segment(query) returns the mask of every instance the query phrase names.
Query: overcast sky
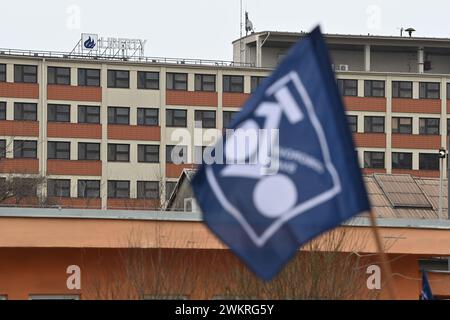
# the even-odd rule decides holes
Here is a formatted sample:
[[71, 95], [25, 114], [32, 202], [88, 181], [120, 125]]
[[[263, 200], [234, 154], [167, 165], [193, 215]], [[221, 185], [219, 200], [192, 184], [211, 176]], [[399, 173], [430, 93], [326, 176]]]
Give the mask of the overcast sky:
[[[231, 60], [233, 56], [231, 42], [239, 37], [239, 0], [127, 0], [123, 1], [109, 0], [15, 0], [13, 1], [1, 1], [0, 8], [2, 15], [0, 22], [0, 47], [5, 48], [35, 49], [61, 51], [70, 51], [79, 39], [82, 32], [97, 33], [101, 36], [110, 37], [138, 38], [147, 40], [146, 56], [180, 57]], [[326, 33], [399, 35], [399, 28], [413, 26], [417, 31], [415, 36], [450, 37], [450, 0], [429, 0], [425, 1], [409, 0], [339, 0], [314, 0], [310, 1], [294, 0], [243, 0], [243, 9], [248, 11], [256, 31], [274, 30], [279, 31], [307, 31], [319, 22]]]

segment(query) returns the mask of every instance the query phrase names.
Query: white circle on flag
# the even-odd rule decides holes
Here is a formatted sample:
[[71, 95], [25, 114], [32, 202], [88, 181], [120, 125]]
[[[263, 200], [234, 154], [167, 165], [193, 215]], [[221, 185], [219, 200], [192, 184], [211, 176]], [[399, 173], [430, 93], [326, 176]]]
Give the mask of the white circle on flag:
[[274, 219], [279, 217], [290, 209], [293, 208], [297, 201], [298, 196], [297, 193], [297, 188], [290, 178], [285, 175], [278, 174], [280, 175], [271, 176], [261, 179], [257, 184], [253, 195], [253, 199], [255, 206], [261, 214], [268, 218]]

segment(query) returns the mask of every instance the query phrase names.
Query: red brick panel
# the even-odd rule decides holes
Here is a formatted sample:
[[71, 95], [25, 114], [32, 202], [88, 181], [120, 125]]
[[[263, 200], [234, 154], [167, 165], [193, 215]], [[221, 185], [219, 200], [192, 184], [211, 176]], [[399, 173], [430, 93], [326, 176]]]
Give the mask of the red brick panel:
[[48, 85], [47, 90], [47, 99], [52, 100], [60, 100], [79, 101], [102, 102], [102, 88], [100, 87], [71, 86], [69, 85]]
[[13, 98], [35, 99], [39, 99], [39, 85], [32, 83], [18, 83], [0, 82], [0, 97]]
[[437, 99], [398, 99], [394, 98], [392, 101], [392, 112], [409, 113], [420, 113], [441, 114], [441, 100]]
[[154, 200], [134, 199], [107, 199], [107, 205], [108, 209], [125, 210], [157, 210], [161, 208], [160, 200]]
[[10, 206], [27, 207], [36, 207], [40, 206], [40, 202], [38, 197], [34, 197], [30, 196], [32, 197], [26, 197], [22, 198], [12, 197], [8, 198], [3, 201], [0, 202], [1, 207], [2, 206], [7, 206], [12, 207]]
[[447, 102], [447, 114], [450, 114], [450, 100], [447, 100], [446, 104]]
[[108, 139], [123, 140], [130, 140], [153, 141], [161, 141], [161, 128], [154, 126], [143, 126], [121, 125], [108, 125]]
[[425, 177], [438, 178], [439, 176], [439, 171], [431, 170], [417, 170], [397, 169], [393, 169], [392, 172], [392, 174], [407, 174], [418, 177]]
[[31, 121], [12, 121], [6, 120], [8, 121], [2, 120], [4, 121], [0, 121], [0, 136], [27, 137], [39, 137], [39, 122]]
[[63, 208], [69, 208], [90, 209], [100, 209], [101, 207], [101, 199], [97, 198], [92, 199], [78, 198], [54, 198], [52, 197], [47, 199], [48, 205], [51, 205], [60, 206]]
[[102, 161], [87, 161], [65, 160], [47, 160], [47, 173], [51, 175], [68, 175], [91, 176], [102, 176]]
[[49, 122], [47, 125], [47, 133], [48, 137], [55, 138], [72, 138], [95, 139], [102, 139], [102, 128], [100, 124], [89, 124], [67, 123], [63, 123]]
[[39, 174], [39, 163], [38, 159], [8, 159], [4, 158], [0, 160], [0, 173], [11, 173], [32, 174]]
[[380, 133], [355, 133], [353, 136], [355, 144], [358, 147], [384, 148], [386, 147], [386, 134]]
[[179, 165], [168, 163], [166, 165], [166, 177], [169, 178], [179, 178], [184, 169], [191, 169], [195, 168], [195, 164], [183, 164]]
[[347, 111], [363, 111], [382, 112], [386, 112], [386, 98], [366, 97], [351, 97], [347, 96], [342, 98], [343, 100]]
[[218, 107], [218, 96], [217, 92], [190, 91], [170, 90], [166, 90], [166, 104], [169, 105], [197, 106], [211, 106]]
[[397, 134], [392, 134], [392, 148], [415, 149], [432, 149], [436, 150], [440, 148], [441, 144], [441, 137], [438, 135], [419, 135]]
[[386, 173], [386, 169], [374, 169], [364, 168], [363, 167], [362, 172], [365, 175], [369, 175], [378, 173], [381, 174]]
[[250, 96], [250, 94], [244, 93], [232, 93], [224, 92], [223, 95], [223, 107], [242, 107], [248, 99]]

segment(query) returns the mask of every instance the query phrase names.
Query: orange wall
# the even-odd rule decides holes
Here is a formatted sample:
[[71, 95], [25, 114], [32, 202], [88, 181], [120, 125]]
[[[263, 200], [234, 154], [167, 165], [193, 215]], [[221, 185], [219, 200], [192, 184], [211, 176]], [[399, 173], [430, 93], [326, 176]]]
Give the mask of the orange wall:
[[[227, 288], [238, 285], [241, 280], [232, 270], [238, 270], [242, 265], [229, 250], [161, 250], [128, 252], [124, 250], [106, 249], [43, 249], [0, 249], [0, 295], [7, 295], [8, 299], [15, 300], [28, 299], [29, 295], [80, 295], [82, 299], [139, 299], [135, 291], [141, 291], [146, 294], [156, 293], [148, 291], [165, 291], [168, 295], [181, 293], [191, 299], [209, 299], [216, 295], [226, 295]], [[398, 299], [406, 299], [417, 300], [420, 290], [420, 277], [417, 260], [418, 256], [408, 255], [406, 256], [391, 256], [394, 278], [393, 282]], [[149, 254], [150, 259], [146, 267], [150, 274], [157, 273], [161, 280], [172, 282], [163, 286], [148, 285], [147, 289], [139, 289], [130, 283], [139, 276], [124, 276], [124, 270], [130, 271], [143, 265], [144, 259], [136, 258]], [[67, 266], [76, 265], [81, 268], [81, 290], [69, 290], [65, 284], [70, 274], [66, 274]], [[437, 295], [450, 295], [450, 276], [434, 275], [430, 278]], [[383, 299], [387, 298], [386, 291], [374, 290], [371, 294]], [[364, 266], [378, 263], [375, 256], [365, 260]], [[361, 268], [361, 281], [367, 281], [366, 268]], [[128, 262], [131, 257], [138, 260], [135, 264]], [[154, 265], [156, 258], [162, 263], [158, 267]], [[149, 280], [142, 280], [142, 283], [149, 283]], [[386, 280], [382, 276], [382, 283]]]
[[[102, 288], [111, 281], [111, 276], [118, 281], [118, 292], [123, 292], [131, 279], [121, 279], [123, 270], [127, 265], [122, 257], [139, 252], [162, 252], [164, 272], [168, 272], [166, 281], [173, 287], [183, 280], [176, 277], [185, 274], [185, 268], [195, 270], [194, 274], [185, 276], [197, 285], [188, 292], [191, 299], [202, 299], [225, 293], [224, 283], [232, 286], [233, 278], [224, 282], [226, 270], [239, 265], [235, 257], [207, 228], [201, 221], [135, 220], [33, 218], [1, 217], [0, 221], [0, 295], [7, 294], [10, 299], [27, 299], [29, 294], [74, 294], [66, 289], [66, 268], [70, 265], [79, 265], [82, 270], [82, 291], [75, 294], [81, 294], [83, 298], [100, 298], [92, 294], [93, 284], [97, 279]], [[450, 233], [446, 229], [380, 228], [381, 239], [388, 239], [386, 244], [389, 259], [392, 263], [394, 278], [393, 282], [399, 299], [417, 299], [421, 285], [418, 260], [426, 257], [450, 255]], [[339, 227], [336, 232], [346, 232], [346, 239], [339, 248], [339, 253], [358, 252], [364, 257], [364, 266], [380, 263], [378, 258], [370, 229], [365, 227]], [[450, 296], [450, 276], [445, 274], [433, 274], [432, 278], [436, 286], [436, 294]], [[315, 247], [314, 252], [326, 251], [327, 240], [321, 237], [314, 241]], [[310, 247], [304, 247], [300, 254], [310, 254]], [[387, 298], [387, 291], [379, 292], [381, 298]], [[366, 269], [362, 267], [363, 277], [367, 280]], [[158, 270], [154, 273], [161, 277], [166, 276]]]

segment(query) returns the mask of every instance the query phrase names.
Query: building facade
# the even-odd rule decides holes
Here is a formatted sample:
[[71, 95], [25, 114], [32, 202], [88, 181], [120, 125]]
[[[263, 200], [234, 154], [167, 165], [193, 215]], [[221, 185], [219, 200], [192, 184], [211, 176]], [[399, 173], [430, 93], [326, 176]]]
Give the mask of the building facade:
[[[202, 146], [208, 145], [207, 141], [195, 141], [195, 130], [199, 123], [206, 129], [215, 129], [220, 134], [252, 93], [285, 55], [288, 49], [302, 34], [274, 32], [259, 32], [233, 42], [234, 61], [229, 63], [198, 60], [128, 59], [7, 50], [0, 50], [0, 174], [5, 182], [18, 178], [46, 177], [42, 186], [30, 188], [28, 198], [45, 198], [48, 205], [83, 208], [112, 209], [161, 208], [173, 189], [183, 169], [192, 168]], [[446, 145], [450, 105], [448, 101], [450, 77], [450, 40], [413, 38], [362, 36], [328, 35], [327, 39], [354, 136], [361, 165], [365, 173], [404, 173], [425, 177], [439, 177], [438, 149]], [[181, 156], [187, 160], [184, 164], [174, 164], [170, 157], [175, 145], [182, 146]], [[4, 199], [3, 204], [20, 204], [16, 199]], [[180, 141], [182, 132], [189, 133], [189, 141]]]

